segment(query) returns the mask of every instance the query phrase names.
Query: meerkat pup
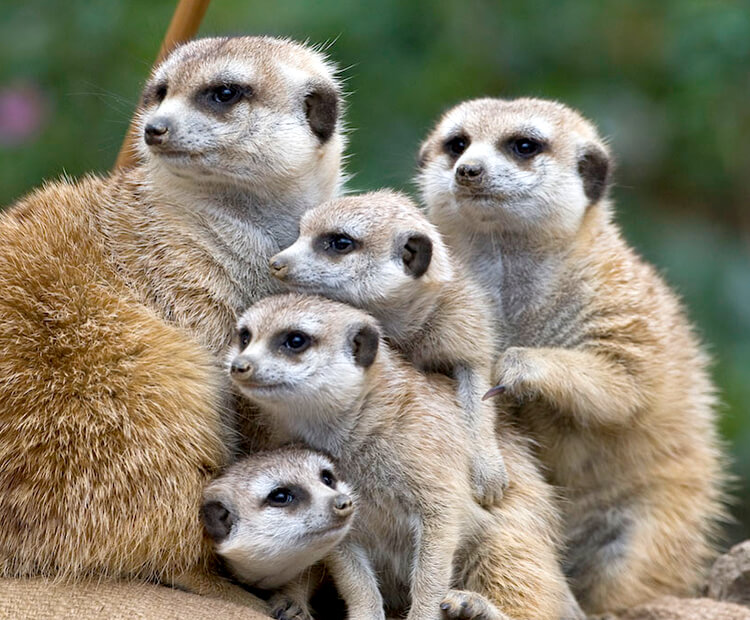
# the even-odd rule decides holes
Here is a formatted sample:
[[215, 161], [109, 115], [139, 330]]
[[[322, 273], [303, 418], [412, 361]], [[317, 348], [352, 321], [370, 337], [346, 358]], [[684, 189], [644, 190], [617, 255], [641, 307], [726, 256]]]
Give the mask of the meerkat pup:
[[216, 551], [234, 576], [243, 583], [266, 590], [282, 588], [282, 595], [270, 597], [272, 617], [292, 616], [289, 601], [300, 598], [308, 600], [321, 579], [311, 568], [334, 549], [348, 533], [355, 508], [352, 488], [339, 478], [332, 460], [324, 454], [293, 445], [274, 450], [253, 454], [237, 462], [205, 488], [202, 515], [205, 528], [214, 543]]
[[73, 578], [86, 575], [157, 579], [195, 589], [209, 571], [213, 551], [199, 519], [203, 488], [230, 458], [232, 417], [226, 414], [230, 382], [221, 368], [223, 352], [232, 335], [236, 311], [280, 286], [268, 273], [268, 258], [296, 238], [298, 217], [306, 208], [332, 196], [340, 182], [339, 90], [331, 65], [318, 53], [295, 42], [262, 37], [201, 39], [177, 48], [153, 73], [146, 86], [139, 112], [143, 133], [141, 166], [104, 177], [47, 184], [0, 215], [0, 507], [0, 576], [40, 575]]
[[454, 383], [445, 376], [422, 374], [382, 342], [378, 321], [361, 310], [320, 297], [291, 294], [270, 297], [255, 304], [241, 317], [230, 372], [239, 389], [260, 407], [261, 422], [267, 425], [272, 443], [299, 442], [332, 455], [343, 477], [357, 484], [357, 510], [348, 536], [324, 561], [348, 607], [348, 617], [359, 620], [384, 618], [384, 609], [397, 616], [408, 608], [410, 620], [443, 617], [493, 619], [566, 617], [566, 585], [558, 565], [553, 538], [556, 530], [551, 501], [520, 443], [508, 448], [511, 483], [500, 506], [485, 510], [473, 500], [469, 467], [471, 452], [468, 432], [460, 419]]
[[711, 541], [722, 515], [722, 456], [716, 426], [716, 394], [707, 373], [707, 360], [677, 298], [651, 266], [638, 257], [620, 236], [607, 195], [612, 167], [608, 149], [590, 122], [560, 103], [532, 99], [506, 100], [481, 99], [463, 103], [446, 113], [421, 147], [419, 182], [429, 213], [449, 244], [492, 297], [498, 337], [495, 391], [518, 403], [518, 421], [534, 440], [551, 482], [564, 490], [567, 549], [564, 568], [584, 609], [592, 613], [629, 607], [662, 594], [690, 594], [699, 582], [702, 569], [713, 553]]
[[494, 338], [484, 293], [452, 261], [438, 231], [405, 195], [389, 191], [379, 191], [358, 196], [342, 197], [322, 204], [307, 212], [300, 221], [300, 235], [295, 244], [270, 259], [271, 273], [294, 290], [318, 294], [365, 309], [379, 320], [390, 342], [410, 359], [420, 370], [443, 373], [455, 378], [464, 421], [472, 444], [472, 479], [476, 498], [484, 505], [497, 503], [509, 481], [495, 435], [496, 412], [493, 403], [482, 403], [482, 397], [492, 385], [490, 380]]

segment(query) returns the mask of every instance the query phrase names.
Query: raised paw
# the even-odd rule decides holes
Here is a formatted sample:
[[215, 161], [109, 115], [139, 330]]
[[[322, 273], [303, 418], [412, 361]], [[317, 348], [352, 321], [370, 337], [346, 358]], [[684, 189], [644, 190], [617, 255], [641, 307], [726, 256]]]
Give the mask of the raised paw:
[[500, 394], [506, 394], [517, 399], [533, 398], [539, 394], [537, 388], [541, 374], [541, 368], [535, 358], [533, 349], [522, 347], [510, 347], [501, 354], [494, 366], [493, 378], [496, 383], [495, 387], [491, 388], [483, 397], [482, 401]]
[[454, 589], [449, 591], [441, 603], [440, 607], [444, 620], [509, 620], [508, 616], [498, 610], [493, 603], [480, 594], [475, 592]]
[[307, 605], [291, 598], [283, 594], [274, 594], [269, 601], [271, 609], [271, 616], [277, 620], [313, 620], [312, 616]]

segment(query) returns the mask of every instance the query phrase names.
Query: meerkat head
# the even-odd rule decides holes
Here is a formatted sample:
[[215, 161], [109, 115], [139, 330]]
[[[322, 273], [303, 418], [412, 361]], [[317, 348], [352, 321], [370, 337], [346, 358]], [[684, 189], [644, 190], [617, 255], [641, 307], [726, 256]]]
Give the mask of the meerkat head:
[[328, 414], [334, 415], [351, 407], [366, 391], [370, 381], [369, 369], [375, 360], [380, 342], [380, 331], [375, 318], [352, 307], [318, 297], [287, 294], [268, 297], [251, 306], [238, 321], [237, 330], [229, 355], [229, 371], [232, 379], [241, 392], [264, 409]]
[[488, 98], [465, 102], [448, 111], [420, 148], [418, 181], [425, 201], [435, 219], [450, 228], [452, 224], [474, 232], [491, 231], [528, 231], [541, 229], [552, 232], [576, 232], [589, 205], [602, 201], [608, 187], [611, 165], [608, 150], [593, 125], [574, 111], [560, 103], [536, 99], [501, 100]]
[[354, 511], [353, 491], [347, 483], [338, 479], [335, 466], [330, 458], [320, 453], [292, 446], [273, 451], [254, 454], [236, 463], [206, 487], [201, 514], [206, 532], [213, 540], [216, 551], [236, 577], [247, 584], [266, 589], [277, 588], [287, 583], [306, 568], [319, 561], [343, 539], [350, 528]]
[[294, 190], [306, 192], [312, 205], [332, 196], [340, 182], [340, 164], [343, 142], [340, 119], [341, 96], [333, 65], [320, 53], [293, 41], [264, 37], [200, 38], [177, 48], [154, 70], [144, 90], [139, 115], [142, 138], [140, 152], [152, 172], [169, 174], [172, 183], [201, 183], [226, 186], [272, 198]]
[[344, 197], [324, 203], [307, 212], [300, 221], [300, 236], [293, 245], [271, 258], [270, 267], [273, 275], [295, 290], [321, 294], [340, 301], [352, 304], [377, 314], [379, 309], [393, 307], [395, 302], [413, 299], [438, 290], [436, 283], [451, 279], [453, 274], [446, 248], [437, 230], [407, 196], [391, 191], [379, 191], [355, 196]]

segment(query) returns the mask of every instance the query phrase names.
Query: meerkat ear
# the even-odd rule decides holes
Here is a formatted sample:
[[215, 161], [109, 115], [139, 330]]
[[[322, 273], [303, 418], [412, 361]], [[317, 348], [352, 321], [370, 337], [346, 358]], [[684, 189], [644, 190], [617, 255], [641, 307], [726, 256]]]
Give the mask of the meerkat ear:
[[608, 156], [600, 147], [593, 145], [589, 145], [583, 152], [578, 161], [578, 172], [582, 178], [584, 193], [591, 203], [597, 202], [602, 198], [606, 191], [609, 184], [611, 164]]
[[417, 279], [424, 275], [430, 265], [432, 256], [433, 245], [431, 239], [427, 236], [421, 233], [410, 233], [403, 242], [400, 250], [402, 259], [406, 272]]
[[356, 364], [364, 368], [368, 368], [374, 361], [376, 357], [379, 345], [380, 335], [376, 327], [370, 324], [363, 323], [359, 325], [353, 330], [349, 340], [352, 348], [352, 353], [355, 360]]
[[339, 96], [335, 89], [327, 84], [312, 84], [304, 100], [305, 115], [313, 133], [324, 143], [331, 137], [336, 127], [338, 115]]

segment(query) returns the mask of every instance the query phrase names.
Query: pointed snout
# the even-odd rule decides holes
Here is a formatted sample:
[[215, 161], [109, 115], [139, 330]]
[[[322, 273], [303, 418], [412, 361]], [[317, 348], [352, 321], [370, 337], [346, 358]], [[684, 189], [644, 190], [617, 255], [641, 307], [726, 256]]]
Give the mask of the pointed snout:
[[455, 175], [456, 182], [461, 185], [468, 186], [475, 185], [483, 181], [485, 174], [485, 169], [483, 164], [479, 161], [474, 160], [472, 161], [467, 161], [462, 163], [456, 168]]
[[252, 376], [255, 370], [253, 363], [246, 357], [241, 355], [239, 355], [233, 359], [230, 365], [230, 372], [233, 378], [246, 378]]
[[219, 543], [228, 537], [235, 522], [235, 518], [226, 505], [220, 501], [214, 500], [205, 502], [201, 508], [201, 517], [207, 534], [217, 543]]
[[349, 517], [354, 512], [354, 507], [353, 502], [350, 496], [346, 494], [339, 494], [332, 499], [332, 510], [335, 516], [342, 519]]
[[147, 145], [152, 146], [162, 144], [168, 139], [170, 128], [170, 123], [168, 119], [163, 117], [160, 117], [149, 120], [144, 127], [144, 139]]
[[280, 255], [276, 255], [270, 259], [269, 267], [273, 276], [279, 280], [283, 280], [287, 277], [289, 270], [289, 263], [287, 259]]

